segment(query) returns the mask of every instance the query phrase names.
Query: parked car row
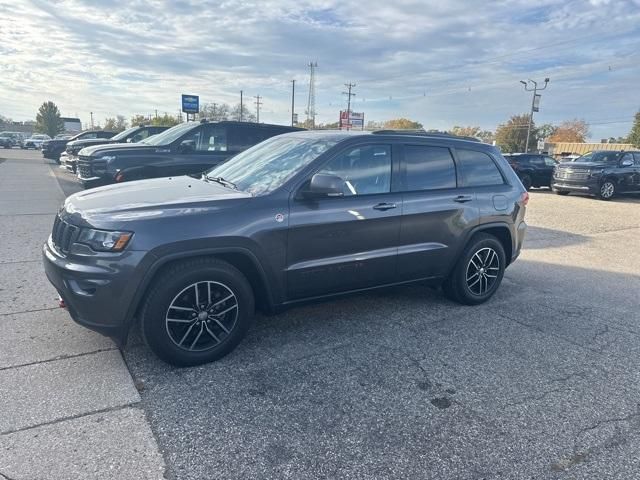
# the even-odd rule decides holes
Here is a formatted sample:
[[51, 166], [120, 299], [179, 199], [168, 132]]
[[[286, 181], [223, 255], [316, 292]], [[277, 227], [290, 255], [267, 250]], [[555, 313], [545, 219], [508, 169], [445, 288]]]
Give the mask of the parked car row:
[[608, 200], [619, 194], [640, 193], [640, 151], [597, 151], [559, 162], [547, 155], [518, 153], [504, 155], [526, 189], [545, 187], [552, 189], [556, 194], [567, 195], [572, 192], [590, 194], [604, 200]]
[[303, 130], [299, 128], [286, 126], [233, 121], [211, 122], [204, 120], [200, 122], [191, 122], [183, 123], [166, 130], [162, 127], [140, 126], [123, 132], [109, 141], [87, 146], [76, 140], [69, 142], [63, 160], [68, 170], [76, 172], [79, 180], [86, 188], [141, 179], [193, 174], [197, 175], [225, 161], [231, 157], [264, 140], [280, 134]]
[[29, 136], [22, 132], [15, 132], [5, 131], [0, 133], [0, 146], [6, 149], [17, 147], [24, 149], [40, 149], [44, 141], [51, 139], [47, 134], [34, 134]]
[[101, 130], [87, 130], [70, 137], [66, 136], [57, 137], [51, 140], [44, 142], [42, 146], [42, 153], [44, 157], [52, 160], [59, 161], [61, 155], [65, 150], [68, 143], [72, 141], [83, 139], [108, 139], [116, 135], [116, 132]]

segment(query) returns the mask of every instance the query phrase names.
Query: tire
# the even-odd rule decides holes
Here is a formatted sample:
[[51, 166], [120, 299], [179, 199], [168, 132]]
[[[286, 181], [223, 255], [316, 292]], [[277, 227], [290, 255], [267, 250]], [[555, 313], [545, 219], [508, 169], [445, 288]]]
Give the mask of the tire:
[[[146, 296], [141, 316], [141, 329], [145, 342], [158, 357], [169, 364], [180, 367], [198, 365], [218, 360], [232, 351], [244, 337], [251, 325], [254, 313], [254, 295], [250, 284], [241, 272], [226, 262], [213, 258], [200, 257], [175, 264], [155, 279]], [[200, 305], [194, 305], [196, 300], [196, 289]]]
[[[458, 303], [466, 305], [475, 305], [483, 303], [490, 299], [497, 290], [502, 280], [506, 265], [506, 258], [503, 246], [497, 238], [485, 233], [478, 233], [471, 238], [449, 276], [443, 284], [443, 290], [446, 297]], [[474, 281], [474, 277], [480, 279], [479, 283]]]
[[555, 194], [565, 196], [569, 194], [571, 192], [564, 190], [553, 190], [553, 191]]
[[524, 175], [521, 177], [521, 181], [525, 189], [528, 191], [531, 189], [532, 185], [532, 180], [530, 176], [528, 175]]
[[605, 179], [601, 184], [598, 194], [599, 199], [607, 201], [613, 198], [616, 194], [616, 187], [615, 182], [609, 179]]

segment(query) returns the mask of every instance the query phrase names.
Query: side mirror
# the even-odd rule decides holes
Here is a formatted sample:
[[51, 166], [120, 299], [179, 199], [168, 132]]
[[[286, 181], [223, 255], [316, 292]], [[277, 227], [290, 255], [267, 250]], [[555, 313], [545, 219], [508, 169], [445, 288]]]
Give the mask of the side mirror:
[[178, 152], [183, 153], [187, 153], [195, 151], [195, 141], [193, 140], [183, 140], [178, 146]]
[[633, 161], [629, 159], [626, 159], [621, 162], [621, 167], [628, 167], [633, 166]]
[[338, 197], [343, 195], [343, 190], [344, 180], [340, 177], [335, 175], [318, 173], [311, 178], [308, 188], [302, 192], [303, 196], [307, 198]]

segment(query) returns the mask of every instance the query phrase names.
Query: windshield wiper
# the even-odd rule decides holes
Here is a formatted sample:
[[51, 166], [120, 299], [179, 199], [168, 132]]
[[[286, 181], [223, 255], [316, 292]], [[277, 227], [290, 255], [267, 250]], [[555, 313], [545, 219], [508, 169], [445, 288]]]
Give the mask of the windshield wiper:
[[230, 181], [225, 179], [222, 177], [213, 177], [205, 175], [204, 174], [204, 178], [207, 180], [216, 182], [222, 185], [235, 190], [238, 190], [236, 184]]

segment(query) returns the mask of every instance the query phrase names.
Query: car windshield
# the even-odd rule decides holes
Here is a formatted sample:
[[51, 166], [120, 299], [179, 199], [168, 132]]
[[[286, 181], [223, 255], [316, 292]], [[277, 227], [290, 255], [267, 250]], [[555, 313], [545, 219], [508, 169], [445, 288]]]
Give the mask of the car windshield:
[[139, 127], [132, 127], [128, 129], [127, 129], [112, 137], [112, 140], [116, 140], [117, 141], [125, 139], [127, 136], [136, 131]]
[[607, 152], [590, 152], [576, 159], [575, 162], [580, 163], [588, 162], [605, 163], [617, 163], [619, 156], [619, 152], [613, 152], [609, 151]]
[[337, 140], [291, 137], [286, 135], [271, 138], [237, 155], [227, 162], [208, 171], [202, 179], [222, 178], [239, 190], [247, 192], [255, 196], [265, 195], [281, 186], [294, 175], [320, 155], [336, 144]]
[[198, 126], [200, 123], [192, 122], [186, 122], [175, 126], [161, 133], [156, 135], [152, 138], [147, 139], [146, 144], [157, 146], [160, 145], [167, 145], [171, 143], [179, 138], [190, 130]]

